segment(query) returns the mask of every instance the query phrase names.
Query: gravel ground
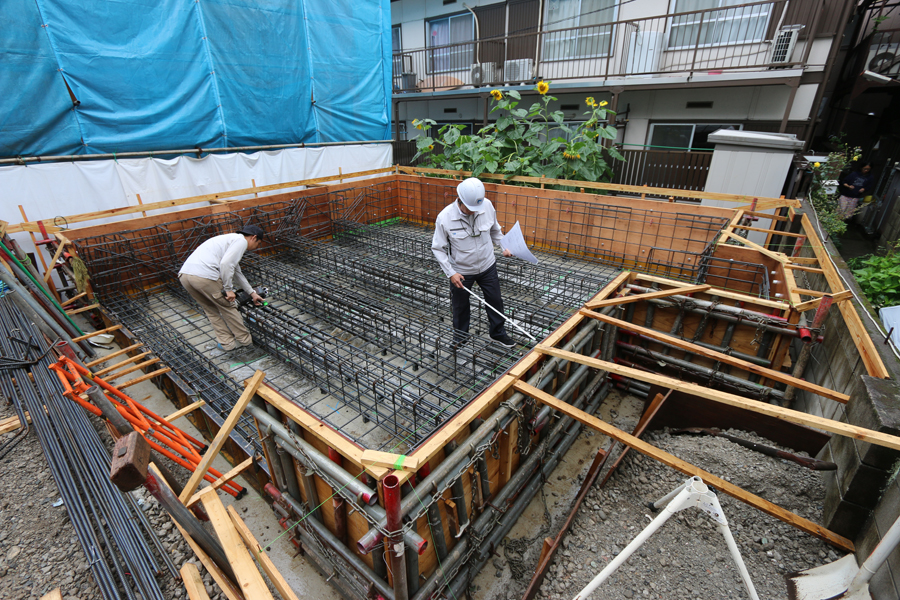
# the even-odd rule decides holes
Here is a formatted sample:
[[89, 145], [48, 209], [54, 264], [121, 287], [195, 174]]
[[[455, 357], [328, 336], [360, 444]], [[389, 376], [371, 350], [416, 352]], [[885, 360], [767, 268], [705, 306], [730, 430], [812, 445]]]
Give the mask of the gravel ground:
[[[552, 600], [572, 598], [655, 517], [646, 504], [657, 500], [686, 480], [687, 476], [638, 453], [630, 452], [604, 489], [592, 488], [559, 552], [552, 563], [537, 598]], [[692, 507], [673, 516], [636, 553], [590, 596], [594, 600], [641, 597], [652, 598], [748, 598], [724, 540], [708, 515]], [[660, 431], [644, 435], [649, 442], [734, 484], [818, 523], [825, 494], [822, 476], [795, 463], [768, 457], [718, 437], [678, 435]], [[836, 560], [840, 555], [825, 543], [722, 493], [718, 498], [760, 599], [786, 599], [785, 574]], [[753, 433], [728, 430], [733, 435], [772, 446], [776, 445]], [[508, 597], [522, 597], [518, 588]]]

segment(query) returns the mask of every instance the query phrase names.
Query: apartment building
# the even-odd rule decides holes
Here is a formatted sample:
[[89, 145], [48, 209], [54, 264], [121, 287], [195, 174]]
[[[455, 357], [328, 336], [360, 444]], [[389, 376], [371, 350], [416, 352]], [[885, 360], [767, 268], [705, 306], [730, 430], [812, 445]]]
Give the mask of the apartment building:
[[618, 142], [627, 148], [708, 149], [707, 134], [723, 128], [792, 133], [809, 140], [846, 22], [855, 5], [852, 0], [781, 0], [738, 4], [730, 0], [416, 0], [391, 1], [393, 45], [393, 107], [395, 140], [411, 139], [419, 133], [410, 126], [413, 119], [428, 117], [440, 123], [465, 124], [464, 134], [476, 130], [497, 118], [490, 111], [490, 89], [503, 88], [531, 94], [536, 80], [552, 81], [551, 92], [569, 122], [583, 120], [586, 96], [608, 101], [617, 112]]

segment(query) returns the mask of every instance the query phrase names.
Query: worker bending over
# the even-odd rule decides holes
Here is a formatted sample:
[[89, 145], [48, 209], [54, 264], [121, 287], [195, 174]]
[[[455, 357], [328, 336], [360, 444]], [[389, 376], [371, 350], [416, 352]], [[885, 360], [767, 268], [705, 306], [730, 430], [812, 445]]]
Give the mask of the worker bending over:
[[263, 300], [249, 284], [241, 271], [239, 262], [247, 250], [256, 250], [264, 237], [263, 229], [254, 225], [246, 225], [238, 232], [216, 236], [202, 243], [186, 260], [179, 271], [179, 280], [186, 291], [198, 302], [212, 325], [218, 344], [216, 349], [229, 353], [234, 357], [248, 362], [260, 358], [265, 354], [252, 347], [252, 337], [235, 305], [235, 282], [249, 295], [258, 306]]
[[[464, 287], [471, 290], [475, 282], [481, 287], [486, 303], [503, 314], [503, 305], [493, 246], [499, 244], [503, 234], [496, 218], [496, 212], [491, 202], [485, 198], [485, 187], [478, 178], [468, 178], [457, 186], [458, 199], [443, 209], [436, 219], [432, 250], [445, 274], [449, 276], [454, 329], [468, 334], [470, 323], [470, 297]], [[504, 320], [499, 314], [486, 309], [490, 327], [489, 334], [492, 339], [509, 349], [516, 345], [504, 329]], [[504, 248], [503, 256], [509, 257], [513, 254]]]

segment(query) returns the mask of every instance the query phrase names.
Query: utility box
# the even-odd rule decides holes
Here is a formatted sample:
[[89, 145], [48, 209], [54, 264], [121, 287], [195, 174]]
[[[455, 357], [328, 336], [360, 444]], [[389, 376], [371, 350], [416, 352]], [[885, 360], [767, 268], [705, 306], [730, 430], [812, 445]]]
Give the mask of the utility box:
[[[795, 153], [803, 148], [804, 142], [792, 134], [771, 133], [734, 130], [719, 130], [709, 135], [708, 139], [715, 147], [704, 192], [739, 194], [754, 197], [778, 198], [781, 194]], [[738, 207], [732, 202], [703, 199], [701, 205], [724, 207], [733, 209]], [[765, 242], [766, 234], [759, 232], [749, 232], [748, 240], [761, 244]], [[773, 209], [761, 212], [774, 213]]]

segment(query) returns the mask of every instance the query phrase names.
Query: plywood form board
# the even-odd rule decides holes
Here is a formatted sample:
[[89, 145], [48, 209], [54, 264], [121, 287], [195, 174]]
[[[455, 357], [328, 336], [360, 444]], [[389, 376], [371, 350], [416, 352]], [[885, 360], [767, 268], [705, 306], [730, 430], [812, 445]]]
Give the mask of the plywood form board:
[[[522, 182], [534, 184], [549, 185], [577, 186], [583, 188], [625, 192], [642, 195], [647, 194], [669, 197], [680, 197], [700, 199], [711, 199], [732, 202], [739, 204], [756, 202], [758, 211], [778, 206], [800, 206], [800, 202], [796, 200], [721, 193], [706, 192], [680, 189], [656, 188], [645, 186], [636, 186], [598, 182], [579, 181], [575, 182], [567, 180], [518, 176], [513, 177], [501, 174], [484, 173], [479, 176], [484, 180], [493, 180]], [[431, 174], [446, 174], [467, 177], [471, 173], [464, 171], [453, 171], [415, 167], [398, 167], [399, 172], [414, 174], [418, 173]]]
[[[249, 188], [157, 202], [66, 216], [67, 224], [85, 222], [148, 211], [188, 205], [249, 195], [254, 195], [253, 200], [263, 200], [268, 197], [256, 198], [257, 193], [300, 187], [308, 184], [328, 182], [337, 180], [340, 176], [324, 177]], [[23, 231], [37, 232], [41, 230], [35, 220], [8, 227], [7, 232], [12, 233]], [[392, 173], [392, 168], [386, 168], [347, 174], [343, 178]], [[216, 206], [230, 206], [245, 201], [231, 201]], [[60, 229], [54, 226], [44, 225], [52, 234]], [[41, 217], [47, 219], [51, 217]]]

